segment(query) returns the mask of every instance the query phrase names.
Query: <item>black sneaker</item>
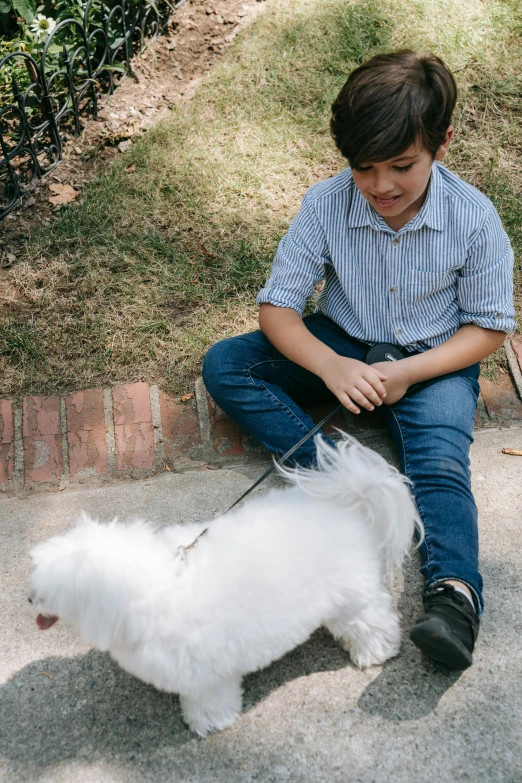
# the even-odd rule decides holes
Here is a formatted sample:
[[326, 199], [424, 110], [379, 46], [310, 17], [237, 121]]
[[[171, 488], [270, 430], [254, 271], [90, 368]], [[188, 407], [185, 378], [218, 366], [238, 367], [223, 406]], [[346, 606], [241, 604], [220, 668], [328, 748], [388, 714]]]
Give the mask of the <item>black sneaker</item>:
[[451, 585], [446, 583], [439, 583], [426, 591], [423, 596], [425, 614], [420, 617], [410, 633], [410, 639], [425, 655], [444, 664], [450, 668], [460, 670], [467, 668], [472, 664], [472, 655], [479, 628], [479, 618], [468, 599]]

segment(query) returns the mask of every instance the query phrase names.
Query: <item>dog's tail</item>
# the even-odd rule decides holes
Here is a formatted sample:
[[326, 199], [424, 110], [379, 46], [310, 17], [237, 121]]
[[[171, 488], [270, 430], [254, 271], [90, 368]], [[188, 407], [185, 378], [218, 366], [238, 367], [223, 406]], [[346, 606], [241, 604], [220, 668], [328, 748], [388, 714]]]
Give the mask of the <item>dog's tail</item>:
[[411, 482], [376, 452], [364, 446], [352, 437], [342, 433], [342, 440], [335, 447], [318, 435], [315, 439], [317, 451], [317, 469], [297, 467], [293, 468], [279, 467], [280, 472], [289, 480], [297, 485], [306, 493], [314, 497], [333, 500], [345, 508], [367, 517], [368, 523], [375, 527], [381, 545], [386, 572], [391, 576], [395, 565], [400, 566], [410, 547], [414, 531], [417, 530], [419, 539], [423, 540], [423, 527], [409, 488]]

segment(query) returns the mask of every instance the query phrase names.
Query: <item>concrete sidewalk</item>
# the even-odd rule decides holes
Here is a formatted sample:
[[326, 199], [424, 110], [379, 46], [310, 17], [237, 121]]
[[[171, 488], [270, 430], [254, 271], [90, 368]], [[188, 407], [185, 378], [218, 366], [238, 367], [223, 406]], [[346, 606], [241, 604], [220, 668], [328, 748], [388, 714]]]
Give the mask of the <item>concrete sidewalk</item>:
[[[522, 783], [522, 653], [520, 649], [522, 564], [522, 458], [502, 455], [502, 447], [522, 448], [522, 428], [477, 431], [472, 456], [474, 488], [480, 512], [482, 562], [487, 602], [473, 668], [459, 675], [422, 659], [406, 635], [421, 607], [417, 555], [406, 566], [404, 580], [396, 589], [405, 632], [401, 656], [385, 665], [361, 673], [325, 630], [317, 632], [310, 641], [265, 670], [249, 676], [245, 683], [244, 714], [232, 729], [199, 741], [182, 723], [177, 696], [160, 693], [122, 672], [106, 655], [89, 650], [60, 624], [43, 634], [36, 628], [34, 612], [26, 600], [29, 567], [28, 552], [35, 543], [68, 528], [72, 516], [83, 508], [103, 519], [141, 515], [160, 524], [211, 518], [228, 507], [260, 472], [260, 465], [162, 475], [148, 480], [74, 489], [22, 499], [0, 498], [1, 585], [0, 648], [0, 776], [1, 782], [82, 783], [136, 782], [231, 783], [291, 781], [298, 783], [434, 783], [468, 781], [475, 783]], [[390, 457], [389, 442], [383, 452]]]

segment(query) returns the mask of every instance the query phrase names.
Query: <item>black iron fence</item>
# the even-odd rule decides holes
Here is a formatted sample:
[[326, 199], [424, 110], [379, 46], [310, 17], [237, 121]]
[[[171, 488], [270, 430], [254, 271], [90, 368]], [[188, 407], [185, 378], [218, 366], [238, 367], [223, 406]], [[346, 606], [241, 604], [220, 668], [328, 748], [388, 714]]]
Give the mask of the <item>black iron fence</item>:
[[81, 129], [81, 116], [97, 116], [99, 106], [112, 92], [128, 69], [131, 56], [148, 40], [156, 39], [172, 12], [186, 0], [119, 0], [114, 1], [88, 0], [81, 20], [73, 18], [61, 20], [49, 35], [38, 60], [25, 51], [11, 52], [0, 60], [0, 84], [8, 85], [13, 98], [3, 95], [3, 104], [0, 109], [0, 220], [14, 209], [34, 182], [58, 165], [61, 158], [63, 141], [70, 135], [77, 135]]

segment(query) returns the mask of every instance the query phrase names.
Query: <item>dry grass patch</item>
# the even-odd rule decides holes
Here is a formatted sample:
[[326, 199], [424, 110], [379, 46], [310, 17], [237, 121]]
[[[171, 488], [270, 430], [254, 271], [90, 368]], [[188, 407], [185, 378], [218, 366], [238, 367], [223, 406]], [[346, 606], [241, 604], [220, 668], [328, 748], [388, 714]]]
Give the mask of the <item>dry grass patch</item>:
[[329, 106], [351, 69], [378, 51], [407, 47], [438, 52], [456, 70], [461, 96], [456, 124], [457, 136], [448, 165], [494, 198], [517, 250], [517, 292], [521, 288], [522, 222], [522, 171], [519, 106], [522, 89], [521, 0], [459, 0], [411, 0], [406, 5], [398, 0], [293, 0], [292, 4], [272, 1], [265, 12], [241, 38], [222, 63], [203, 81], [195, 96], [174, 109], [169, 120], [158, 126], [87, 190], [82, 206], [64, 210], [59, 219], [28, 242], [24, 261], [0, 278], [0, 362], [4, 396], [59, 391], [140, 379], [153, 381], [178, 394], [188, 390], [207, 348], [219, 338], [256, 328], [255, 295], [265, 280], [277, 243], [297, 210], [303, 193], [315, 181], [338, 172], [344, 165], [328, 135]]

